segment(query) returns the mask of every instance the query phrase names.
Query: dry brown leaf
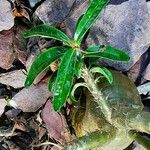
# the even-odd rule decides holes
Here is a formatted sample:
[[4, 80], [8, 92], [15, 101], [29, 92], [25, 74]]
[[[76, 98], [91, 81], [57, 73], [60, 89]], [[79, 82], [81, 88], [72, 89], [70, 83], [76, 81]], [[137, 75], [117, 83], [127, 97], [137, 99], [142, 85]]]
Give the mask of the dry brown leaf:
[[18, 70], [16, 70], [9, 72], [1, 74], [0, 75], [0, 83], [11, 86], [11, 87], [16, 88], [20, 88], [24, 87], [24, 83], [26, 78], [26, 76], [24, 72], [26, 71], [22, 69]]
[[14, 109], [15, 108], [12, 109], [7, 111], [6, 110], [5, 115], [8, 117], [6, 118], [13, 119], [17, 118], [18, 114], [22, 111], [19, 109]]
[[140, 70], [142, 62], [142, 58], [140, 58], [131, 68], [128, 73], [129, 77], [135, 82], [140, 74]]
[[58, 113], [53, 110], [53, 107], [49, 99], [46, 104], [44, 108], [41, 113], [41, 116], [43, 120], [46, 125], [50, 138], [52, 138], [56, 140], [58, 142], [62, 144], [67, 143], [66, 134], [69, 135], [67, 138], [70, 137], [71, 140], [71, 136], [69, 132], [65, 118], [61, 113]]
[[12, 65], [15, 59], [17, 59], [19, 60], [24, 64], [26, 60], [26, 55], [27, 57], [25, 46], [25, 42], [23, 41], [26, 41], [22, 39], [20, 33], [24, 31], [25, 28], [19, 27], [15, 27], [7, 31], [2, 31], [0, 34], [0, 67], [7, 70], [11, 68], [14, 65]]
[[0, 118], [3, 113], [4, 113], [5, 107], [7, 104], [6, 100], [4, 99], [0, 99]]
[[13, 36], [14, 32], [13, 34], [12, 30], [8, 30], [10, 31], [4, 31], [0, 33], [0, 67], [6, 69], [8, 69], [12, 67], [12, 63], [14, 62], [15, 58], [16, 57], [14, 52], [13, 51], [12, 45], [13, 41]]
[[9, 101], [9, 105], [15, 108], [21, 109], [24, 112], [34, 112], [38, 110], [46, 101], [51, 95], [52, 94], [48, 91], [47, 84], [45, 83], [41, 83], [39, 84], [34, 86], [34, 85], [28, 88], [25, 88], [23, 89], [18, 93]]

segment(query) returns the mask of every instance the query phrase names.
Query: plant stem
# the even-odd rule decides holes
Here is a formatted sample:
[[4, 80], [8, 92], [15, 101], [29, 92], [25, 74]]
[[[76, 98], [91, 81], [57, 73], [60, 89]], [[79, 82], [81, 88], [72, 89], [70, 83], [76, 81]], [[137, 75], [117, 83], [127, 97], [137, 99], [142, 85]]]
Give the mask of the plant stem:
[[127, 113], [126, 120], [125, 118], [126, 122], [125, 123], [131, 128], [140, 132], [144, 132], [150, 134], [150, 116], [149, 112], [146, 112], [137, 110], [137, 111], [135, 110], [131, 111], [131, 110]]
[[106, 97], [104, 97], [103, 93], [100, 91], [94, 80], [94, 77], [93, 76], [87, 68], [83, 68], [82, 71], [82, 76], [85, 82], [86, 83], [89, 90], [94, 98], [95, 102], [97, 103], [101, 110], [107, 121], [111, 123], [112, 122], [111, 119], [111, 108], [108, 104], [106, 100]]
[[111, 131], [105, 132], [107, 131], [97, 131], [93, 132], [82, 137], [73, 141], [72, 144], [65, 148], [63, 149], [66, 150], [86, 150], [94, 148], [98, 146], [101, 146], [106, 143], [112, 140], [115, 136], [116, 135], [115, 132]]

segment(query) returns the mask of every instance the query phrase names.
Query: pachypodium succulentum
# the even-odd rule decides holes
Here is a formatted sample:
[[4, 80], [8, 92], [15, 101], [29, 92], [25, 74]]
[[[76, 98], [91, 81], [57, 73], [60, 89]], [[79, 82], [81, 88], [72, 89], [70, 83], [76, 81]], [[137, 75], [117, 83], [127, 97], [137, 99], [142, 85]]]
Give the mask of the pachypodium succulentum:
[[[55, 111], [60, 111], [61, 108], [65, 103], [71, 92], [71, 89], [73, 85], [73, 79], [75, 75], [79, 78], [81, 77], [81, 70], [86, 66], [84, 62], [85, 57], [93, 58], [90, 60], [97, 60], [102, 58], [109, 59], [115, 61], [128, 61], [129, 59], [128, 55], [124, 52], [116, 49], [110, 46], [111, 45], [103, 46], [99, 45], [91, 46], [86, 50], [81, 50], [80, 45], [85, 35], [97, 18], [100, 13], [105, 7], [110, 0], [92, 0], [87, 10], [83, 16], [78, 21], [76, 26], [76, 30], [74, 35], [74, 39], [70, 39], [66, 34], [54, 27], [48, 24], [39, 25], [23, 33], [23, 37], [27, 38], [36, 36], [40, 36], [46, 38], [54, 39], [63, 42], [63, 46], [52, 47], [46, 50], [40, 54], [32, 64], [25, 82], [25, 86], [27, 87], [31, 85], [36, 77], [54, 61], [59, 59], [60, 61], [58, 70], [53, 89], [53, 106]], [[111, 84], [112, 80], [112, 76], [110, 71], [104, 67], [92, 69], [97, 72], [97, 71], [106, 77]], [[51, 84], [51, 81], [48, 83]], [[48, 86], [51, 87], [51, 85]]]
[[[150, 148], [149, 140], [143, 138], [137, 131], [142, 132], [150, 133], [150, 121], [149, 113], [142, 111], [143, 107], [141, 100], [133, 83], [126, 77], [118, 73], [111, 71], [104, 67], [96, 66], [89, 68], [99, 59], [108, 59], [114, 61], [128, 61], [129, 57], [126, 53], [109, 45], [100, 45], [90, 46], [84, 50], [80, 47], [82, 41], [85, 35], [97, 18], [100, 13], [105, 7], [108, 4], [109, 0], [92, 0], [85, 14], [81, 16], [77, 22], [73, 39], [69, 38], [66, 34], [54, 27], [48, 24], [39, 25], [27, 31], [22, 35], [26, 38], [36, 36], [40, 36], [46, 38], [54, 39], [62, 42], [63, 46], [52, 47], [46, 50], [39, 55], [32, 64], [25, 82], [25, 86], [27, 87], [31, 85], [37, 76], [51, 64], [57, 60], [59, 64], [57, 75], [51, 77], [48, 84], [48, 88], [53, 94], [53, 106], [55, 111], [60, 111], [60, 110], [66, 102], [67, 98], [74, 100], [74, 91], [80, 86], [85, 86], [89, 91], [87, 93], [86, 106], [79, 107], [84, 109], [85, 116], [82, 115], [80, 120], [80, 110], [76, 110], [78, 119], [75, 118], [74, 127], [76, 134], [79, 139], [73, 141], [71, 145], [65, 148], [67, 150], [86, 150], [99, 147], [103, 150], [108, 149], [122, 150], [135, 139], [138, 142], [148, 149]], [[85, 81], [82, 83], [76, 83], [73, 87], [73, 81], [74, 77], [81, 78]], [[85, 62], [85, 58], [89, 59], [88, 66]], [[93, 131], [87, 134], [84, 131]], [[101, 78], [102, 75], [106, 78]], [[101, 74], [101, 76], [97, 75]]]

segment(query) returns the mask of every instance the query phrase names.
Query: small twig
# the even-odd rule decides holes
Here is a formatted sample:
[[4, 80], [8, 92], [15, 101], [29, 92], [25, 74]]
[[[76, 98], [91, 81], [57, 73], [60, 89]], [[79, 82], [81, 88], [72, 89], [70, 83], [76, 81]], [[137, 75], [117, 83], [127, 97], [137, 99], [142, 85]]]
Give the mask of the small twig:
[[62, 149], [63, 149], [61, 146], [52, 142], [46, 142], [36, 145], [31, 146], [34, 147], [38, 147], [46, 145], [50, 145], [55, 146], [61, 150]]

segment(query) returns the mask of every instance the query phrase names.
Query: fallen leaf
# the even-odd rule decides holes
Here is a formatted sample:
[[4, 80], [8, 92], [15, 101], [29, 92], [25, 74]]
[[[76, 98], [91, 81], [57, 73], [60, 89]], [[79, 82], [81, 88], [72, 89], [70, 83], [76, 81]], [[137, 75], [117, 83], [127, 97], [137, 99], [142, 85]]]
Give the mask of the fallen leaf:
[[58, 142], [62, 144], [64, 144], [68, 142], [66, 136], [66, 134], [68, 134], [71, 140], [71, 136], [67, 126], [67, 124], [64, 116], [60, 113], [55, 112], [53, 109], [52, 103], [48, 100], [43, 109], [41, 113], [41, 116], [43, 120], [46, 125], [50, 138], [52, 138], [56, 140]]
[[3, 113], [4, 113], [5, 107], [7, 104], [6, 100], [4, 99], [0, 99], [0, 118]]
[[11, 68], [14, 61], [15, 60], [17, 59], [20, 60], [24, 65], [26, 61], [27, 54], [25, 46], [25, 40], [22, 39], [20, 33], [25, 29], [21, 27], [14, 27], [7, 31], [2, 31], [0, 34], [0, 67], [7, 70]]
[[14, 34], [12, 30], [8, 30], [10, 31], [4, 31], [0, 33], [0, 67], [4, 69], [8, 69], [12, 67], [12, 63], [14, 62], [15, 58], [16, 57], [12, 47], [13, 40], [13, 36]]
[[1, 74], [0, 75], [0, 83], [11, 86], [11, 87], [16, 88], [20, 88], [24, 87], [24, 83], [26, 78], [26, 76], [24, 72], [26, 71], [22, 69], [18, 70], [16, 70], [9, 72]]
[[41, 83], [39, 84], [34, 86], [34, 85], [28, 88], [25, 88], [23, 89], [19, 92], [9, 101], [9, 105], [15, 108], [20, 109], [24, 112], [34, 112], [38, 110], [41, 106], [43, 106], [46, 101], [51, 95], [52, 94], [48, 91], [47, 84], [48, 83]]
[[139, 75], [140, 77], [140, 70], [142, 62], [142, 58], [140, 58], [130, 69], [128, 73], [128, 76], [135, 82], [137, 79]]
[[7, 111], [6, 110], [5, 115], [8, 117], [6, 118], [13, 119], [17, 118], [18, 114], [22, 111], [19, 109], [14, 109], [15, 108], [12, 109]]

